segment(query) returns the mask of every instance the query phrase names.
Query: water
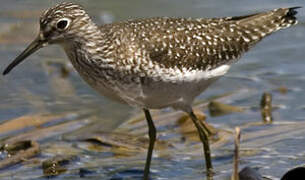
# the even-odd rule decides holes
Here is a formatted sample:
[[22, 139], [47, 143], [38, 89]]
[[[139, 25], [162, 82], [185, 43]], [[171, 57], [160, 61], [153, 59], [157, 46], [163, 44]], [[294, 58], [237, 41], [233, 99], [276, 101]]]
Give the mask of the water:
[[[305, 84], [305, 68], [304, 61], [305, 38], [305, 13], [304, 9], [300, 9], [298, 15], [299, 25], [276, 33], [266, 38], [249, 52], [235, 65], [231, 69], [228, 74], [210, 87], [210, 88], [198, 98], [203, 99], [228, 92], [247, 91], [236, 98], [227, 98], [225, 103], [253, 108], [245, 113], [239, 113], [208, 119], [209, 122], [220, 127], [232, 128], [239, 125], [260, 120], [260, 112], [255, 109], [259, 104], [261, 94], [266, 91], [273, 93], [273, 104], [279, 107], [273, 113], [276, 123], [295, 122], [305, 122], [305, 98], [304, 94]], [[60, 69], [53, 62], [67, 64], [67, 59], [60, 47], [52, 46], [43, 49], [33, 55], [11, 72], [8, 76], [0, 78], [0, 122], [6, 122], [11, 119], [29, 114], [45, 113], [50, 114], [71, 113], [82, 114], [91, 122], [95, 122], [82, 127], [82, 131], [90, 131], [90, 129], [98, 129], [106, 131], [112, 130], [125, 120], [140, 112], [125, 105], [118, 104], [100, 96], [84, 83], [75, 71], [71, 70], [67, 78], [60, 78]], [[268, 1], [261, 0], [253, 1], [229, 0], [210, 1], [192, 0], [157, 0], [153, 1], [131, 0], [127, 1], [123, 0], [83, 1], [75, 1], [82, 4], [97, 23], [124, 20], [132, 18], [162, 16], [181, 17], [209, 17], [241, 15], [282, 7], [305, 6], [302, 0], [287, 1], [272, 0]], [[35, 0], [2, 0], [2, 7], [0, 11], [0, 67], [1, 71], [14, 59], [37, 34], [38, 28], [37, 23], [41, 11], [59, 2], [52, 0], [43, 1]], [[268, 150], [255, 155], [242, 158], [243, 165], [260, 167], [263, 174], [278, 178], [288, 169], [303, 163], [302, 159], [298, 160], [305, 153], [304, 148], [305, 144], [302, 138], [305, 132], [301, 132], [295, 137], [291, 130], [284, 133], [292, 135], [267, 145]], [[170, 177], [177, 179], [200, 179], [202, 170], [198, 168], [203, 162], [195, 159], [185, 160], [174, 159], [170, 160], [158, 159], [153, 165], [155, 179], [172, 179]], [[110, 169], [95, 169], [91, 176], [108, 178], [115, 175], [111, 169], [115, 167], [115, 163]], [[24, 178], [39, 174], [40, 170], [30, 171], [21, 167], [15, 167]], [[215, 166], [225, 163], [229, 172], [231, 160], [220, 160], [214, 162]], [[73, 179], [78, 176], [72, 173], [61, 177], [65, 179]], [[287, 87], [287, 93], [283, 94], [278, 91], [278, 87]], [[90, 160], [99, 157], [98, 153], [85, 156]], [[135, 162], [134, 168], [141, 168], [143, 164]], [[258, 127], [247, 130], [256, 131], [266, 127]], [[117, 176], [130, 177], [128, 173], [124, 173]], [[88, 160], [81, 159], [79, 163], [83, 163]], [[73, 167], [78, 167], [76, 162]]]

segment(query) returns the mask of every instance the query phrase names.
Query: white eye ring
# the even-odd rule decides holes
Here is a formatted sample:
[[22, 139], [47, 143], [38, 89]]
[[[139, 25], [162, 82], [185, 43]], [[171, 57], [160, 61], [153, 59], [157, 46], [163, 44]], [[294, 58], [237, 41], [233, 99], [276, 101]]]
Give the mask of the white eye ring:
[[63, 18], [59, 20], [58, 20], [56, 24], [56, 28], [59, 30], [64, 30], [68, 28], [70, 24], [71, 20], [68, 18]]

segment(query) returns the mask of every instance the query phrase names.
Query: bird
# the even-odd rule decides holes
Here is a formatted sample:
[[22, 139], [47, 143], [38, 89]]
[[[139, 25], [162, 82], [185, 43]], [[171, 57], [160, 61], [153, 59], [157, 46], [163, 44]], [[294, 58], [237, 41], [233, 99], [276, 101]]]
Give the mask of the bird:
[[151, 162], [156, 136], [156, 128], [151, 117], [150, 110], [170, 107], [174, 109], [183, 111], [189, 115], [197, 130], [203, 146], [207, 179], [213, 179], [213, 169], [208, 137], [211, 133], [204, 123], [198, 120], [192, 109], [192, 104], [195, 98], [203, 92], [208, 86], [227, 73], [232, 64], [238, 61], [242, 55], [265, 37], [278, 30], [287, 28], [297, 23], [296, 14], [299, 7], [285, 8], [280, 8], [264, 12], [241, 16], [214, 18], [189, 18], [159, 17], [132, 19], [98, 26], [81, 5], [69, 2], [62, 2], [44, 11], [39, 19], [40, 29], [38, 35], [18, 57], [4, 70], [3, 75], [7, 74], [16, 66], [33, 53], [47, 45], [56, 44], [61, 46], [74, 67], [83, 79], [95, 90], [100, 94], [114, 100], [143, 110], [147, 122], [149, 142], [143, 176], [143, 180], [148, 180]]

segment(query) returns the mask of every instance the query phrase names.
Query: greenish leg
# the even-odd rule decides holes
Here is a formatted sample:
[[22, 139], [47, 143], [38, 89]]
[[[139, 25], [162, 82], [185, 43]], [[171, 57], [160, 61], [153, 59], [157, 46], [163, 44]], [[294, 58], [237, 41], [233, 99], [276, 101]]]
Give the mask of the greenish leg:
[[199, 136], [203, 144], [204, 153], [205, 157], [206, 166], [207, 174], [207, 178], [208, 180], [212, 180], [213, 178], [213, 168], [212, 164], [211, 155], [209, 144], [208, 136], [206, 131], [208, 128], [202, 123], [200, 123], [200, 122], [192, 110], [190, 113], [189, 111], [189, 115], [191, 118], [196, 127], [199, 134]]
[[143, 179], [146, 180], [150, 179], [149, 178], [149, 174], [151, 161], [154, 145], [156, 138], [156, 129], [151, 117], [150, 113], [148, 109], [143, 109], [143, 111], [144, 111], [148, 126], [149, 140], [149, 145], [147, 155], [145, 167], [144, 171], [144, 175]]

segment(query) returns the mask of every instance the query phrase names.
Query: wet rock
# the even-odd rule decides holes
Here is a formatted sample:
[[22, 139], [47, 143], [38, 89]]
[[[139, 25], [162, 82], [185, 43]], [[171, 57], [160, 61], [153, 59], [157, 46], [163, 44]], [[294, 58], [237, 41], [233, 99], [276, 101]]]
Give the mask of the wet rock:
[[56, 176], [63, 173], [67, 171], [66, 165], [67, 165], [73, 160], [77, 157], [75, 156], [54, 156], [56, 157], [43, 161], [42, 165], [43, 173], [45, 176], [50, 177]]
[[233, 113], [236, 112], [242, 112], [244, 111], [241, 107], [233, 106], [225, 104], [220, 103], [216, 101], [211, 101], [208, 106], [209, 112], [211, 116], [220, 116]]
[[36, 155], [40, 152], [39, 144], [37, 142], [28, 140], [24, 140], [26, 141], [19, 141], [11, 143], [7, 143], [1, 146], [0, 149], [1, 152], [6, 152], [4, 153], [8, 156], [7, 157], [0, 161], [0, 169], [2, 169], [21, 162], [30, 158], [31, 158]]
[[293, 169], [292, 169], [285, 173], [283, 177], [282, 176], [281, 180], [303, 180], [305, 176], [305, 167], [297, 167]]
[[259, 170], [250, 167], [246, 167], [242, 169], [239, 173], [239, 180], [263, 180], [263, 177], [261, 175], [258, 171]]
[[8, 154], [8, 156], [12, 156], [18, 153], [19, 151], [28, 149], [29, 148], [32, 146], [32, 142], [28, 140], [24, 141], [19, 141], [11, 144], [7, 144], [3, 145], [0, 149], [2, 151], [6, 151]]

